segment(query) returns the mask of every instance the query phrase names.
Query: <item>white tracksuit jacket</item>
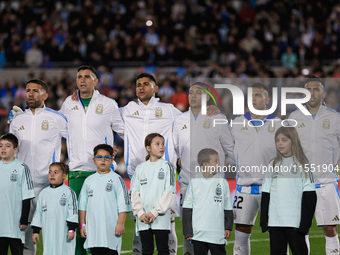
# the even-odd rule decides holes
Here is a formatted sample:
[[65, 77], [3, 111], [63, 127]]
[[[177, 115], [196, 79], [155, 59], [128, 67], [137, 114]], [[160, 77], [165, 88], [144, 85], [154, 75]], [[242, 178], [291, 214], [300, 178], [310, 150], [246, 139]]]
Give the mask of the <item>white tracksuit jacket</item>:
[[94, 92], [86, 113], [81, 101], [73, 101], [71, 95], [66, 99], [61, 108], [60, 112], [65, 115], [68, 120], [68, 150], [70, 171], [96, 171], [96, 167], [92, 160], [94, 147], [100, 144], [108, 144], [112, 146], [114, 143], [113, 130], [123, 137], [124, 128], [124, 124], [119, 111], [116, 101], [101, 94], [96, 90]]
[[165, 139], [165, 150], [164, 159], [175, 165], [176, 161], [176, 154], [174, 150], [172, 133], [173, 123], [176, 118], [181, 112], [171, 104], [159, 102], [159, 98], [152, 97], [147, 105], [145, 105], [139, 100], [137, 102], [129, 102], [125, 107], [120, 108], [122, 117], [125, 125], [124, 138], [124, 157], [128, 174], [131, 178], [138, 164], [145, 162], [145, 158], [147, 154], [144, 144], [145, 137], [151, 133], [160, 133]]
[[[248, 112], [242, 116], [238, 117], [233, 120], [231, 130], [235, 143], [235, 155], [238, 172], [237, 177], [237, 185], [241, 186], [262, 185], [262, 181], [264, 176], [263, 166], [268, 167], [269, 162], [276, 156], [275, 137], [275, 131], [281, 126], [281, 120], [272, 114], [267, 116], [263, 126], [255, 128], [252, 124], [248, 125], [248, 121], [251, 121], [250, 113]], [[255, 190], [253, 193], [258, 193], [259, 190]], [[280, 120], [280, 121], [273, 121], [275, 120]]]
[[[334, 170], [333, 166], [339, 162], [340, 158], [340, 113], [323, 105], [321, 105], [314, 119], [311, 115], [307, 116], [298, 110], [295, 111], [290, 114], [289, 119], [295, 120], [298, 123], [296, 127], [300, 138], [303, 149], [310, 163], [310, 170], [313, 173], [315, 184], [319, 184], [332, 183], [337, 181], [338, 177]], [[292, 120], [291, 123], [295, 124]]]
[[179, 181], [180, 185], [188, 185], [192, 177], [196, 173], [194, 167], [198, 166], [197, 157], [199, 151], [205, 148], [210, 148], [216, 150], [219, 154], [220, 165], [224, 166], [226, 153], [234, 161], [234, 142], [229, 129], [229, 125], [227, 124], [214, 125], [214, 119], [221, 119], [226, 120], [225, 115], [220, 114], [210, 117], [199, 114], [196, 120], [193, 115], [191, 109], [188, 111], [180, 115], [175, 121], [173, 134], [175, 147], [178, 157], [181, 158], [182, 169], [179, 175]]
[[19, 142], [17, 158], [29, 166], [35, 187], [44, 187], [49, 185], [48, 177], [49, 165], [54, 162], [60, 162], [61, 146], [61, 138], [67, 136], [67, 120], [63, 115], [51, 109], [44, 106], [45, 107], [35, 109], [35, 113], [34, 115], [30, 109], [27, 109], [13, 120], [10, 125], [10, 132], [17, 136]]

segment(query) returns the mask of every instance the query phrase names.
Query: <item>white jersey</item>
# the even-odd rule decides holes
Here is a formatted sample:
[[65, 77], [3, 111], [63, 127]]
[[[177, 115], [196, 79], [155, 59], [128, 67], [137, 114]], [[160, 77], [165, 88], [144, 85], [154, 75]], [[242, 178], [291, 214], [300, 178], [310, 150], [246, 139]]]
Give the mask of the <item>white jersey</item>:
[[107, 144], [113, 146], [114, 140], [113, 131], [117, 132], [123, 138], [124, 124], [122, 119], [116, 101], [101, 94], [96, 90], [95, 90], [86, 112], [81, 101], [73, 101], [71, 95], [66, 99], [59, 111], [66, 116], [69, 121], [68, 124], [68, 150], [70, 171], [96, 171], [96, 167], [92, 160], [94, 147], [100, 144]]
[[300, 138], [303, 149], [309, 161], [311, 170], [313, 174], [316, 184], [333, 183], [337, 181], [338, 177], [334, 170], [335, 167], [340, 159], [340, 114], [334, 110], [321, 105], [314, 119], [313, 116], [306, 116], [301, 111], [297, 110], [290, 114], [289, 119], [295, 120], [298, 123], [296, 127]]
[[117, 225], [119, 213], [131, 211], [130, 201], [125, 183], [123, 179], [119, 175], [112, 171], [106, 174], [99, 174], [98, 172], [86, 178], [79, 196], [79, 210], [86, 211], [86, 226], [87, 236], [84, 244], [84, 248], [104, 247], [120, 252], [122, 241], [122, 236], [115, 236], [115, 230]]
[[224, 237], [225, 227], [224, 210], [232, 210], [232, 207], [230, 193], [228, 182], [222, 178], [216, 178], [216, 176], [212, 178], [205, 178], [203, 177], [191, 179], [182, 208], [189, 208], [193, 209], [192, 216], [193, 240], [217, 244], [226, 244], [226, 240]]
[[61, 137], [67, 137], [67, 120], [64, 115], [46, 107], [35, 109], [35, 113], [34, 115], [30, 109], [27, 109], [16, 117], [11, 123], [10, 128], [10, 132], [17, 136], [19, 143], [17, 157], [20, 161], [28, 165], [32, 175], [35, 188], [36, 187], [45, 187], [49, 185], [48, 176], [49, 167], [51, 163], [60, 161], [61, 149]]
[[175, 149], [179, 158], [181, 158], [182, 169], [179, 175], [179, 181], [180, 185], [188, 185], [192, 176], [195, 174], [195, 166], [198, 166], [197, 157], [199, 151], [205, 148], [210, 148], [215, 150], [218, 152], [221, 166], [224, 166], [226, 153], [234, 161], [234, 142], [228, 124], [214, 125], [214, 120], [219, 119], [226, 120], [225, 116], [221, 114], [209, 117], [199, 114], [196, 120], [190, 108], [189, 111], [182, 114], [175, 120], [173, 132]]
[[22, 212], [22, 201], [28, 199], [34, 198], [34, 189], [29, 168], [25, 165], [16, 159], [9, 163], [5, 163], [0, 160], [0, 202], [1, 206], [0, 215], [0, 237], [5, 237], [10, 238], [21, 239], [23, 244], [25, 241], [25, 232], [19, 229], [19, 224]]
[[69, 187], [64, 184], [56, 188], [48, 187], [42, 190], [39, 195], [36, 210], [31, 225], [37, 227], [42, 228], [44, 255], [75, 255], [76, 238], [70, 241], [67, 237], [68, 233], [68, 229], [67, 222], [78, 223], [78, 217], [77, 200], [75, 192]]
[[235, 155], [238, 173], [237, 176], [237, 186], [246, 186], [255, 185], [252, 193], [259, 193], [259, 187], [255, 187], [260, 184], [261, 186], [264, 175], [263, 171], [263, 166], [267, 167], [269, 163], [276, 155], [275, 138], [275, 132], [280, 126], [279, 121], [274, 120], [281, 120], [274, 115], [268, 115], [266, 119], [262, 121], [265, 123], [260, 127], [255, 127], [251, 122], [252, 120], [248, 111], [247, 113], [242, 116], [235, 118], [232, 125], [231, 130], [235, 143]]
[[152, 97], [147, 105], [145, 105], [139, 100], [137, 102], [130, 102], [124, 107], [120, 109], [125, 126], [124, 137], [124, 157], [126, 164], [127, 171], [131, 179], [138, 164], [145, 162], [145, 158], [147, 154], [144, 143], [145, 137], [151, 133], [159, 133], [165, 138], [165, 148], [164, 159], [175, 165], [177, 159], [174, 150], [172, 133], [173, 123], [176, 118], [181, 112], [171, 104], [159, 102], [159, 99]]
[[[301, 219], [302, 195], [304, 191], [315, 191], [313, 178], [311, 172], [306, 173], [293, 157], [287, 157], [289, 158], [282, 157], [282, 166], [277, 162], [276, 167], [281, 167], [283, 171], [273, 171], [267, 172], [263, 181], [262, 192], [270, 193], [269, 209], [268, 214], [268, 226], [273, 227], [288, 227], [299, 228]], [[269, 165], [273, 166], [273, 161], [271, 161]]]

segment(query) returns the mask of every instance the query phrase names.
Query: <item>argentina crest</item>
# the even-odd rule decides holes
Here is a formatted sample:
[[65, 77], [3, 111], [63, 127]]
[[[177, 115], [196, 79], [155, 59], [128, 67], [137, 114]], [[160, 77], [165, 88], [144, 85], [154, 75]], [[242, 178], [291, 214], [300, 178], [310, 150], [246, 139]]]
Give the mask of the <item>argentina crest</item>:
[[15, 169], [14, 169], [10, 177], [10, 181], [13, 182], [17, 182], [17, 178], [18, 178], [17, 174], [17, 170]]
[[66, 195], [64, 192], [61, 197], [59, 202], [61, 206], [65, 206], [66, 204]]
[[158, 173], [158, 178], [159, 180], [163, 180], [164, 178], [164, 170], [165, 169], [161, 168]]
[[42, 123], [41, 128], [41, 130], [46, 131], [50, 130], [49, 129], [49, 124], [48, 120], [44, 120]]
[[111, 192], [113, 189], [113, 181], [111, 178], [106, 185], [105, 191], [106, 190], [107, 192]]

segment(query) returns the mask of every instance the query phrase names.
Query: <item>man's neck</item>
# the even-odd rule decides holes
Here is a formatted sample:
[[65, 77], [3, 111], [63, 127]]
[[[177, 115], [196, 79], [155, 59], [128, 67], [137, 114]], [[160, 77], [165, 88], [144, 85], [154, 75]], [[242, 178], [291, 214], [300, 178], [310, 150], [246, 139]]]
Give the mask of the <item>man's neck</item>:
[[94, 91], [93, 91], [89, 93], [80, 92], [80, 97], [85, 99], [90, 98], [93, 96]]
[[252, 113], [250, 113], [251, 119], [264, 119], [268, 116], [264, 115], [256, 115]]
[[35, 109], [39, 108], [43, 108], [43, 104], [41, 107], [33, 108], [29, 108], [31, 111], [34, 116], [35, 114]]
[[191, 110], [194, 116], [198, 116], [199, 115], [201, 111], [201, 107], [193, 107], [195, 108], [191, 108]]
[[319, 105], [315, 107], [311, 107], [307, 105], [308, 107], [309, 112], [313, 115], [316, 115], [321, 105], [322, 104]]

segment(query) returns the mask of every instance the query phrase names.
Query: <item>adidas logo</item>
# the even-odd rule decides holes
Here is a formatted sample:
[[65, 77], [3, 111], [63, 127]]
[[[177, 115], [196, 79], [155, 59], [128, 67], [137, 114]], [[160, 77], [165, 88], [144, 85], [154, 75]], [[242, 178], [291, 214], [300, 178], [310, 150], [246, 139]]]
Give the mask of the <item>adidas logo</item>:
[[182, 130], [187, 129], [187, 126], [185, 125], [180, 129]]
[[137, 111], [132, 114], [132, 115], [137, 116], [139, 116], [139, 111], [137, 109]]
[[74, 106], [76, 107], [71, 108], [71, 110], [79, 110], [78, 107], [79, 106]]
[[24, 126], [22, 125], [18, 130], [18, 131], [25, 130]]
[[337, 249], [332, 250], [330, 253], [333, 254], [338, 254], [339, 252], [339, 250]]
[[337, 214], [332, 220], [333, 221], [339, 221], [339, 218]]
[[306, 124], [302, 123], [297, 127], [300, 128], [304, 128], [306, 126], [304, 125]]

